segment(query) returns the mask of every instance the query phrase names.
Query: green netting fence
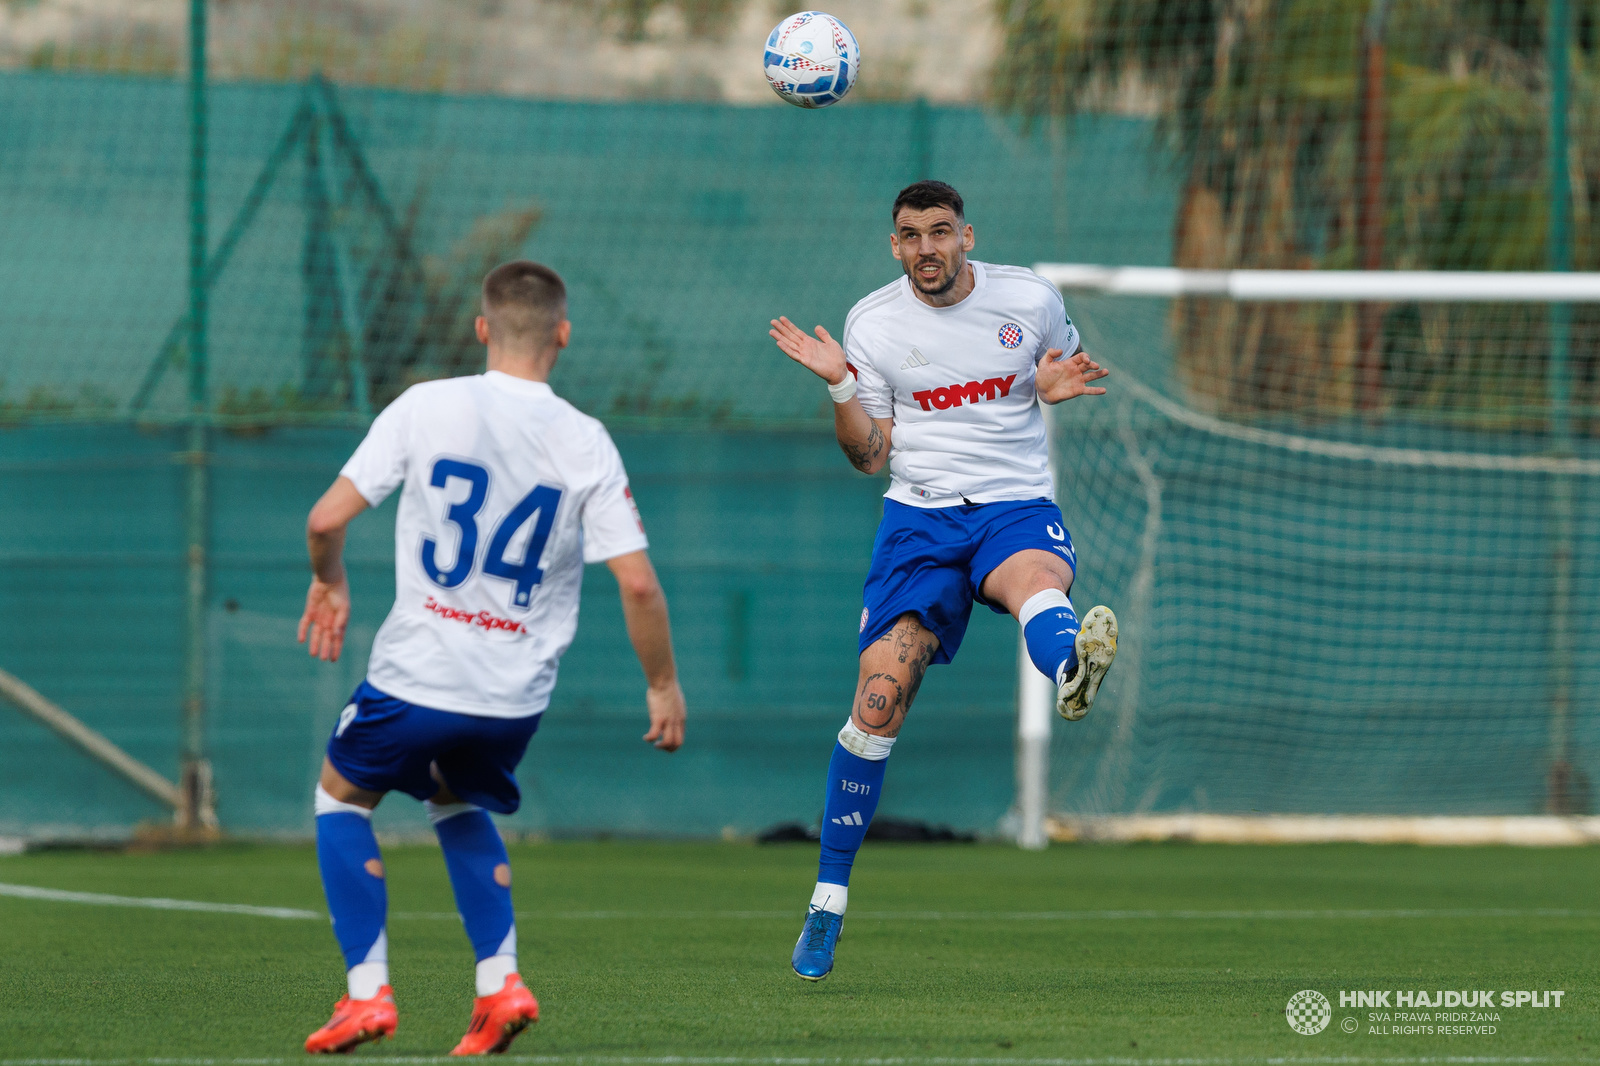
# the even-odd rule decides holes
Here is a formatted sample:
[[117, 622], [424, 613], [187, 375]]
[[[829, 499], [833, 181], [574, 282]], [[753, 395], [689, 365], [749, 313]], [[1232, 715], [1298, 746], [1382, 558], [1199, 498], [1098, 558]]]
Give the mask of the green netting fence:
[[[553, 264], [569, 280], [574, 337], [553, 385], [614, 428], [671, 602], [692, 720], [690, 745], [669, 760], [643, 745], [642, 678], [628, 648], [610, 575], [591, 572], [579, 635], [523, 776], [529, 802], [510, 825], [531, 831], [705, 834], [814, 819], [829, 740], [849, 710], [859, 595], [884, 482], [854, 473], [830, 440], [826, 394], [771, 346], [765, 323], [776, 313], [838, 325], [855, 298], [894, 277], [886, 205], [921, 172], [944, 174], [964, 188], [986, 257], [1032, 263], [1071, 242], [1094, 256], [1164, 256], [1173, 190], [1147, 160], [1148, 124], [1122, 118], [1086, 122], [1071, 141], [978, 111], [883, 105], [842, 108], [821, 126], [794, 109], [555, 103], [339, 89], [312, 84], [213, 87], [210, 103], [209, 581], [204, 608], [206, 735], [221, 824], [232, 831], [305, 833], [318, 754], [392, 595], [391, 510], [358, 519], [349, 548], [357, 606], [349, 652], [336, 668], [309, 663], [292, 638], [304, 592], [303, 515], [354, 446], [367, 417], [412, 381], [482, 367], [470, 330], [476, 287], [489, 265], [520, 254]], [[150, 79], [29, 74], [0, 76], [0, 517], [4, 667], [169, 777], [177, 777], [186, 691], [187, 135], [183, 86]], [[990, 830], [1012, 801], [1013, 625], [982, 618], [960, 662], [925, 692], [887, 812]], [[160, 807], [26, 718], [0, 714], [0, 832], [117, 831], [164, 814]], [[1105, 203], [1132, 196], [1147, 210], [1136, 244]], [[414, 813], [397, 803], [391, 820], [418, 827]]]

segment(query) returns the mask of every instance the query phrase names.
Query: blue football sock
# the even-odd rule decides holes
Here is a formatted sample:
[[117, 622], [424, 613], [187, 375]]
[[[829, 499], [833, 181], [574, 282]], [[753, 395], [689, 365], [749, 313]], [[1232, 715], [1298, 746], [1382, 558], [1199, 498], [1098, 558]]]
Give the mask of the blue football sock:
[[829, 766], [827, 795], [821, 827], [821, 850], [818, 880], [825, 883], [848, 886], [852, 865], [880, 799], [887, 759], [865, 759], [853, 753], [837, 742]]
[[430, 803], [427, 808], [442, 848], [461, 919], [479, 962], [494, 956], [515, 956], [516, 949], [509, 860], [504, 844], [487, 811], [468, 805], [437, 806]]
[[334, 931], [349, 969], [367, 962], [386, 962], [386, 940], [385, 933], [387, 897], [379, 848], [368, 817], [345, 811], [319, 814], [316, 819], [318, 861]]
[[1039, 671], [1056, 683], [1075, 674], [1078, 666], [1075, 639], [1080, 629], [1080, 622], [1066, 594], [1056, 590], [1046, 590], [1029, 599], [1019, 614], [1030, 659]]

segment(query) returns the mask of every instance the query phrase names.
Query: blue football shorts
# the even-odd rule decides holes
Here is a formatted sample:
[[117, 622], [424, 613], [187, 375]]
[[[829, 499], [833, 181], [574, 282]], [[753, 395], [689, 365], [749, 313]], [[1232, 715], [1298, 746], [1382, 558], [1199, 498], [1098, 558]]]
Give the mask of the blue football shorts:
[[1005, 608], [985, 602], [978, 592], [984, 579], [1009, 556], [1026, 549], [1044, 550], [1063, 558], [1076, 571], [1075, 549], [1058, 506], [1048, 499], [1039, 499], [922, 509], [886, 499], [864, 591], [858, 651], [863, 651], [890, 629], [899, 616], [910, 612], [941, 642], [932, 663], [948, 663], [953, 659], [965, 634], [974, 601], [987, 604], [996, 613], [1006, 614]]
[[344, 778], [361, 789], [379, 792], [402, 791], [420, 800], [431, 798], [440, 790], [429, 769], [435, 762], [452, 792], [464, 801], [499, 814], [512, 814], [520, 807], [520, 790], [514, 773], [543, 714], [511, 719], [493, 718], [427, 708], [390, 696], [363, 680], [341, 715], [327, 746], [327, 758]]

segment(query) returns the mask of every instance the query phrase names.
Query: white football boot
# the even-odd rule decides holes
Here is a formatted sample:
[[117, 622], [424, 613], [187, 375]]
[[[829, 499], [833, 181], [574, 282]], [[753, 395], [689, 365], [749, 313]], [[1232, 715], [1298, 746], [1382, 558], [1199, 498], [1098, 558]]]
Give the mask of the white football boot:
[[1075, 640], [1078, 665], [1076, 673], [1070, 677], [1058, 678], [1056, 709], [1061, 717], [1069, 721], [1077, 721], [1088, 713], [1100, 686], [1116, 655], [1118, 631], [1116, 616], [1107, 606], [1098, 605], [1087, 611]]

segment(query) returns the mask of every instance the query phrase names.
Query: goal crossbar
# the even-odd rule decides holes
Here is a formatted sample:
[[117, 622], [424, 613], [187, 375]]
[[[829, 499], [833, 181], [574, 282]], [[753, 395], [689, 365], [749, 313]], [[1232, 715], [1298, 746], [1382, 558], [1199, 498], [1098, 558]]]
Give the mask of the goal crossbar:
[[1199, 270], [1162, 267], [1112, 266], [1070, 263], [1036, 263], [1032, 269], [1059, 288], [1119, 295], [1159, 297], [1210, 296], [1245, 301], [1312, 302], [1494, 302], [1573, 303], [1600, 302], [1600, 272], [1341, 271], [1337, 270]]

